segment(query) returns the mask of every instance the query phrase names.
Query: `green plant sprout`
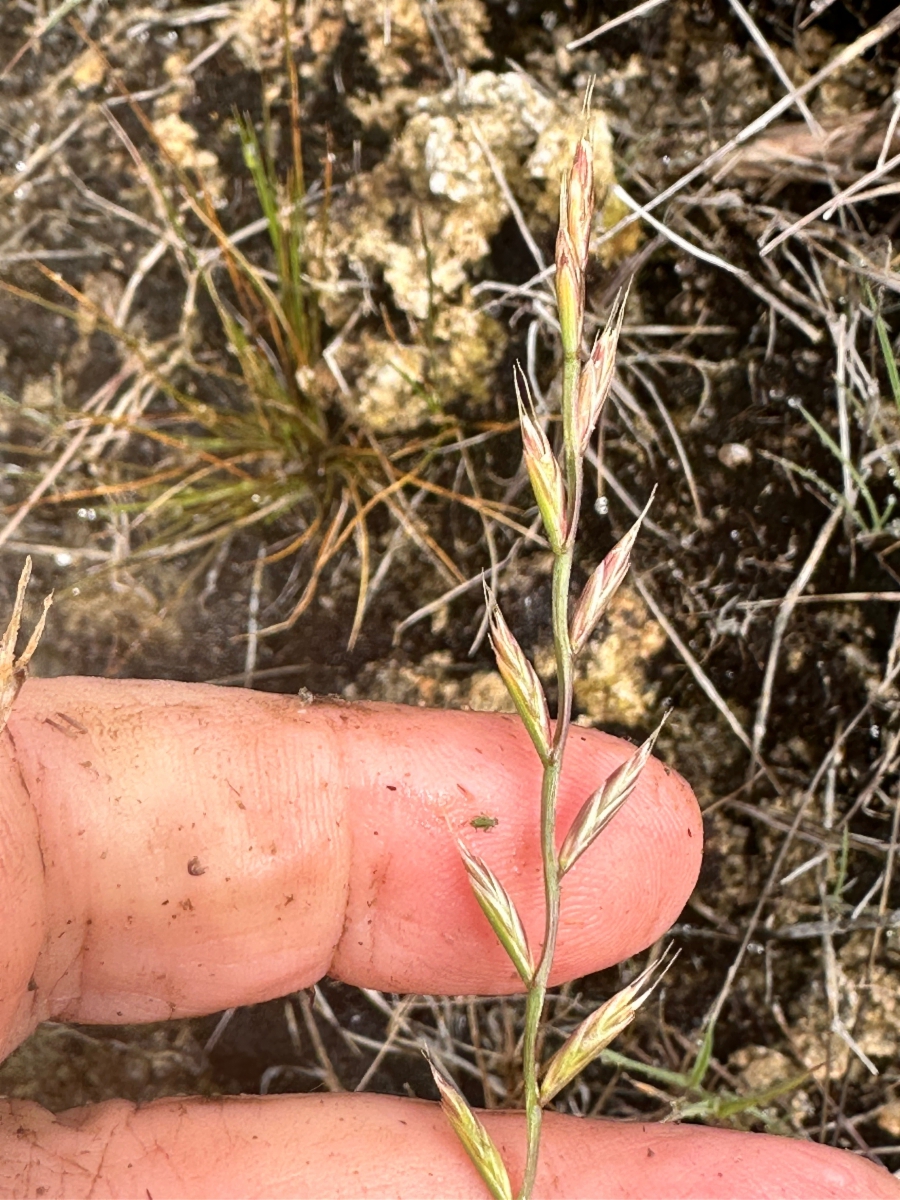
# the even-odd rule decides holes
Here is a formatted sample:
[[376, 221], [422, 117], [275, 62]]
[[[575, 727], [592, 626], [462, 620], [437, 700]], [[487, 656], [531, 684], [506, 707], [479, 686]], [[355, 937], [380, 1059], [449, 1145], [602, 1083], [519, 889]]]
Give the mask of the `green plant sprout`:
[[606, 1048], [599, 1057], [603, 1064], [660, 1085], [662, 1096], [670, 1106], [669, 1121], [689, 1119], [720, 1122], [746, 1114], [751, 1122], [761, 1124], [771, 1132], [791, 1136], [792, 1132], [784, 1120], [774, 1116], [765, 1108], [776, 1100], [793, 1092], [810, 1078], [811, 1072], [807, 1070], [765, 1088], [745, 1094], [739, 1094], [727, 1089], [713, 1090], [703, 1085], [711, 1067], [715, 1028], [714, 1020], [707, 1025], [690, 1070], [677, 1071], [653, 1065]]
[[[562, 389], [562, 455], [558, 458], [536, 416], [524, 373], [518, 371], [515, 381], [525, 464], [552, 553], [552, 624], [559, 697], [556, 721], [551, 721], [547, 699], [537, 675], [508, 626], [492, 593], [486, 591], [491, 637], [498, 669], [542, 763], [540, 835], [544, 886], [545, 923], [543, 944], [536, 958], [512, 898], [488, 865], [460, 842], [461, 854], [475, 897], [522, 980], [526, 993], [523, 1069], [527, 1138], [526, 1163], [518, 1200], [531, 1198], [536, 1181], [543, 1110], [630, 1022], [661, 976], [656, 962], [584, 1020], [545, 1065], [538, 1061], [539, 1033], [557, 938], [562, 880], [628, 799], [652, 750], [661, 726], [586, 799], [558, 849], [556, 843], [557, 796], [571, 717], [575, 664], [628, 570], [631, 552], [647, 508], [593, 572], [576, 604], [570, 609], [569, 592], [582, 496], [585, 453], [611, 386], [626, 298], [618, 296], [604, 332], [597, 337], [587, 361], [581, 361], [585, 300], [585, 279], [594, 202], [593, 157], [587, 124], [588, 96], [585, 128], [561, 188], [559, 229], [556, 244], [556, 290], [564, 365]], [[495, 1200], [513, 1200], [507, 1168], [487, 1131], [454, 1085], [431, 1063], [442, 1104], [453, 1127]]]
[[880, 309], [867, 285], [867, 301], [874, 314], [874, 324], [882, 356], [884, 361], [893, 400], [898, 413], [900, 415], [900, 373], [888, 330]]

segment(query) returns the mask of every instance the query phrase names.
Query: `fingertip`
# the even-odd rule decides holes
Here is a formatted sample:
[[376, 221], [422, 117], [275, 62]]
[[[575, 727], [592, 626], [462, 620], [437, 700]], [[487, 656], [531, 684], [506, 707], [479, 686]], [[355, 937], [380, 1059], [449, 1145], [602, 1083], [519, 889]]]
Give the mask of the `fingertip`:
[[[478, 907], [457, 848], [460, 839], [492, 867], [518, 908], [534, 949], [541, 944], [545, 922], [540, 842], [541, 764], [519, 720], [511, 715], [435, 711], [387, 705], [303, 704], [294, 699], [190, 685], [67, 679], [27, 684], [13, 717], [22, 771], [41, 822], [40, 840], [32, 830], [31, 854], [42, 845], [47, 872], [33, 871], [32, 917], [50, 929], [35, 975], [42, 1016], [104, 1021], [146, 1019], [215, 1010], [304, 987], [326, 971], [350, 983], [391, 991], [498, 994], [520, 991], [522, 983]], [[651, 759], [624, 808], [562, 882], [562, 922], [553, 979], [578, 978], [651, 945], [677, 916], [696, 879], [701, 850], [700, 816], [691, 791], [679, 776]], [[558, 842], [590, 793], [635, 750], [630, 744], [593, 730], [573, 729], [559, 794]]]
[[[541, 767], [533, 746], [518, 719], [507, 715], [406, 709], [373, 704], [362, 709], [346, 768], [357, 784], [348, 806], [353, 816], [354, 844], [347, 917], [331, 970], [345, 981], [390, 990], [502, 993], [521, 990], [521, 982], [477, 906], [457, 849], [458, 839], [488, 864], [514, 900], [533, 948], [541, 945], [544, 925], [544, 890], [540, 843]], [[683, 778], [651, 758], [625, 806], [562, 882], [561, 928], [553, 975], [555, 981], [579, 977], [626, 958], [653, 943], [677, 917], [696, 880], [703, 848], [699, 805]], [[595, 730], [574, 728], [567, 747], [558, 803], [557, 842], [561, 842], [583, 802], [635, 749], [631, 744]]]

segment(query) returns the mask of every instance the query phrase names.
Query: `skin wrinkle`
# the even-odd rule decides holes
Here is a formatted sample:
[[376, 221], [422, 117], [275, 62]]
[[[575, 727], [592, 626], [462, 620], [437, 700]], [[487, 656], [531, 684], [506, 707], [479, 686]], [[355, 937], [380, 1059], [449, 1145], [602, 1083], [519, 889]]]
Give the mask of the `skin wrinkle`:
[[[339, 787], [331, 787], [334, 771], [324, 770], [323, 763], [341, 764], [341, 757], [335, 752], [336, 743], [323, 737], [316, 741], [307, 759], [302, 763], [295, 761], [291, 763], [290, 772], [294, 777], [295, 792], [298, 797], [295, 806], [298, 812], [302, 807], [299, 797], [303, 794], [304, 776], [308, 779], [307, 792], [313, 797], [317, 807], [318, 821], [325, 834], [327, 847], [332, 857], [337, 857], [343, 867], [341, 887], [340, 920], [334, 922], [334, 933], [329, 945], [323, 948], [323, 974], [329, 973], [346, 924], [353, 850], [353, 822], [347, 819], [347, 806], [350, 789], [349, 783], [339, 770]], [[308, 723], [308, 714], [312, 706], [301, 702], [295, 711], [297, 723]], [[301, 892], [302, 881], [297, 879], [296, 892]], [[333, 852], [337, 846], [342, 852], [335, 856]]]
[[[35, 1126], [30, 1132], [30, 1147], [27, 1167], [17, 1169], [6, 1155], [6, 1161], [14, 1187], [2, 1190], [4, 1195], [36, 1196], [40, 1187], [44, 1195], [50, 1197], [62, 1195], [65, 1189], [75, 1194], [83, 1194], [83, 1189], [75, 1184], [72, 1175], [80, 1183], [87, 1178], [95, 1178], [94, 1155], [83, 1148], [79, 1154], [74, 1147], [70, 1150], [65, 1143], [61, 1146], [57, 1145], [53, 1126], [47, 1120], [49, 1115], [29, 1101], [8, 1101], [12, 1117], [11, 1125], [19, 1121], [18, 1129], [22, 1127], [20, 1116], [29, 1110]], [[81, 1161], [86, 1152], [90, 1160], [87, 1164]], [[4, 1126], [0, 1120], [0, 1132]]]
[[[59, 913], [56, 917], [48, 903], [48, 940], [42, 952], [41, 960], [47, 973], [57, 963], [52, 980], [47, 984], [46, 1007], [48, 1014], [65, 1019], [72, 1003], [83, 993], [83, 966], [90, 951], [93, 921], [90, 899], [91, 892], [89, 882], [84, 889], [67, 889], [58, 893], [61, 904]], [[44, 887], [45, 896], [52, 899], [56, 890], [50, 886], [48, 876], [45, 872]], [[44, 821], [42, 812], [38, 811], [39, 838], [43, 840]], [[72, 936], [75, 940], [64, 955], [65, 945]], [[56, 865], [51, 862], [51, 870]]]
[[[88, 950], [92, 921], [90, 907], [90, 891], [89, 886], [83, 893], [81, 921], [74, 915], [66, 919], [65, 930], [76, 934], [76, 944], [71, 947], [67, 959], [58, 965], [56, 975], [46, 987], [46, 1007], [55, 1013], [64, 1014], [66, 1010], [65, 995], [80, 996], [82, 989], [82, 969]], [[62, 956], [63, 947], [61, 934], [55, 933], [52, 917], [48, 920], [47, 943], [41, 957], [46, 957], [48, 969], [52, 962]], [[38, 811], [38, 844], [44, 869], [43, 889], [46, 897], [49, 893], [46, 862], [43, 850], [45, 841], [44, 824]], [[67, 733], [48, 721], [48, 726], [68, 737]], [[55, 937], [57, 942], [52, 946], [53, 954], [44, 952], [51, 949], [49, 940]], [[65, 980], [67, 987], [63, 990], [62, 985]], [[81, 769], [86, 770], [82, 762]]]
[[[83, 968], [92, 948], [93, 916], [91, 903], [92, 889], [88, 872], [83, 887], [60, 889], [61, 911], [57, 919], [48, 907], [48, 944], [43, 955], [48, 973], [54, 961], [60, 959], [54, 977], [47, 987], [46, 1008], [49, 1015], [66, 1019], [72, 1005], [83, 992]], [[77, 748], [70, 748], [76, 759], [78, 773], [90, 776], [93, 786], [100, 787], [100, 775], [93, 765], [98, 756], [87, 729], [82, 725], [84, 740], [79, 735]], [[46, 845], [45, 827], [53, 827], [61, 818], [58, 810], [50, 815], [37, 806], [39, 845]], [[72, 736], [49, 720], [45, 720], [47, 741], [52, 743]], [[63, 848], [63, 855], [71, 854], [71, 846], [79, 844], [84, 832], [84, 825], [77, 820], [73, 822], [71, 844]], [[41, 757], [33, 789], [35, 795], [41, 795], [48, 768]], [[75, 943], [64, 957], [63, 933], [75, 936]], [[52, 901], [56, 889], [50, 886], [48, 874], [45, 870], [44, 888], [46, 896]], [[57, 865], [51, 860], [50, 871]]]
[[118, 1125], [113, 1125], [109, 1133], [108, 1139], [102, 1144], [99, 1158], [88, 1193], [88, 1197], [93, 1199], [97, 1194], [97, 1185], [103, 1181], [103, 1169], [106, 1162], [107, 1155], [114, 1143], [119, 1131]]

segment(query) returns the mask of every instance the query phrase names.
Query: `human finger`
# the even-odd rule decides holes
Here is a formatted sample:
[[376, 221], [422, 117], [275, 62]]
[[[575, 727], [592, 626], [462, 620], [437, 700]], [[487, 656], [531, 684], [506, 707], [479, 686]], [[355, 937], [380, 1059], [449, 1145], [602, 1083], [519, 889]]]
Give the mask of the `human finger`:
[[[374, 1197], [409, 1198], [429, 1196], [483, 1200], [485, 1188], [437, 1105], [385, 1096], [310, 1095], [157, 1101], [140, 1109], [122, 1100], [53, 1116], [29, 1101], [0, 1103], [0, 1194], [10, 1197], [178, 1197]], [[606, 1122], [547, 1113], [535, 1194], [551, 1198], [598, 1197], [641, 1200], [652, 1197], [763, 1200], [898, 1197], [900, 1184], [883, 1169], [841, 1150], [784, 1138], [686, 1126]], [[524, 1122], [519, 1113], [484, 1113], [483, 1118], [517, 1185], [523, 1168]]]
[[[308, 703], [300, 699], [182, 684], [66, 678], [26, 683], [0, 740], [0, 910], [8, 915], [0, 962], [0, 1048], [15, 1045], [41, 1019], [112, 1023], [193, 1015], [284, 994], [330, 974], [349, 982], [391, 991], [495, 993], [516, 991], [520, 983], [472, 896], [456, 845], [460, 837], [489, 862], [515, 899], [534, 944], [542, 937], [543, 905], [538, 828], [540, 773], [536, 754], [515, 717], [382, 706]], [[652, 943], [676, 917], [695, 880], [702, 848], [698, 806], [685, 782], [657, 762], [649, 763], [630, 802], [564, 881], [561, 932], [554, 975], [557, 980], [595, 971]], [[577, 727], [572, 733], [560, 797], [560, 836], [589, 792], [633, 750], [626, 742]], [[474, 829], [484, 814], [497, 824]]]

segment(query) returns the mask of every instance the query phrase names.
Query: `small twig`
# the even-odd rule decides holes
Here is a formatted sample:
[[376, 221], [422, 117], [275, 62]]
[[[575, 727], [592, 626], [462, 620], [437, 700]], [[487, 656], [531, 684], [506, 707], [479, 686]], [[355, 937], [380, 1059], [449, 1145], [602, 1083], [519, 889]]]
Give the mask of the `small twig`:
[[835, 196], [797, 220], [760, 248], [760, 255], [765, 256], [784, 242], [821, 216], [826, 220], [839, 209], [858, 198], [857, 194], [870, 184], [877, 181], [900, 164], [900, 153], [884, 163], [880, 163], [872, 170], [846, 187]]
[[814, 343], [821, 340], [822, 334], [817, 328], [802, 318], [782, 300], [762, 285], [745, 269], [736, 267], [720, 256], [697, 246], [675, 232], [650, 213], [651, 204], [641, 205], [628, 194], [620, 185], [616, 184], [612, 190], [629, 208], [675, 245], [700, 260], [725, 271], [738, 279], [747, 288], [798, 328]]

